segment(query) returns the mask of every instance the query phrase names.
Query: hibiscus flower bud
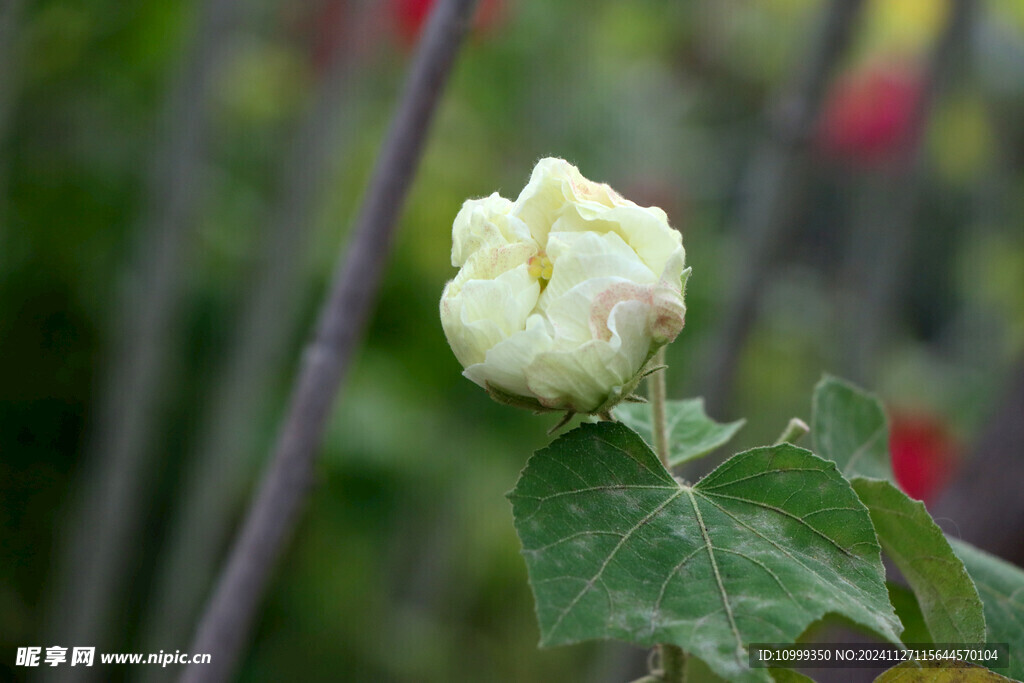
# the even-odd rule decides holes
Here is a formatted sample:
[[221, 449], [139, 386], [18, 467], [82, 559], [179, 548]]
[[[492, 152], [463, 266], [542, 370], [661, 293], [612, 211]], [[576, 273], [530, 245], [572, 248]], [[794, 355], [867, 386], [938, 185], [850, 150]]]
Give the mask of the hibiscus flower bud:
[[461, 270], [446, 286], [440, 302], [441, 322], [449, 344], [465, 370], [463, 374], [502, 402], [530, 409], [602, 414], [633, 393], [655, 351], [676, 338], [684, 323], [685, 254], [679, 233], [670, 226], [662, 209], [640, 207], [605, 185], [585, 179], [576, 168], [562, 159], [546, 158], [537, 163], [529, 182], [514, 202], [497, 195], [466, 201], [453, 224], [452, 264]]

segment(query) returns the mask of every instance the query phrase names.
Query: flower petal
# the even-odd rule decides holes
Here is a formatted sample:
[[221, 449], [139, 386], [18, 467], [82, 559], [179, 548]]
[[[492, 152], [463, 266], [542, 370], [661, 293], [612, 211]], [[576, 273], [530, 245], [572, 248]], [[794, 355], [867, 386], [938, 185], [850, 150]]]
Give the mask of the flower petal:
[[468, 280], [456, 291], [454, 280], [447, 286], [441, 299], [441, 314], [442, 326], [451, 347], [463, 366], [483, 362], [488, 349], [522, 330], [539, 297], [540, 287], [536, 280], [528, 276], [526, 264], [522, 264], [516, 268], [504, 273], [494, 280]]

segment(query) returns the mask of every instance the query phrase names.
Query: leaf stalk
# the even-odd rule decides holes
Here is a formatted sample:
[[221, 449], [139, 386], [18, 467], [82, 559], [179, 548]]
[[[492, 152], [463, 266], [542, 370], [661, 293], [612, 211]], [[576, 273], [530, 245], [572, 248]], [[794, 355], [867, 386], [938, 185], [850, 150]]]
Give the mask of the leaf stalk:
[[686, 679], [686, 661], [687, 655], [680, 647], [670, 644], [664, 643], [659, 645], [662, 672], [660, 680], [664, 683], [685, 683]]
[[668, 435], [666, 419], [666, 394], [665, 347], [661, 347], [656, 353], [652, 365], [661, 369], [654, 372], [647, 377], [647, 386], [652, 415], [652, 427], [655, 450], [666, 469], [670, 469]]

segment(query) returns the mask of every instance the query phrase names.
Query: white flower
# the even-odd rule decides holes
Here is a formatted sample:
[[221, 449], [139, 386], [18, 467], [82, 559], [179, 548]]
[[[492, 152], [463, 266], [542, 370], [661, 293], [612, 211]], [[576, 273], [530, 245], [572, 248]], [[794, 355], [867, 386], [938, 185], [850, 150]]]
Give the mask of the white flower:
[[677, 336], [684, 323], [683, 283], [685, 254], [679, 233], [670, 226], [662, 209], [639, 207], [607, 186], [585, 179], [574, 166], [561, 159], [547, 158], [537, 163], [529, 182], [514, 203], [497, 195], [466, 201], [453, 223], [452, 263], [460, 272], [445, 287], [439, 307], [443, 329], [466, 377], [485, 388], [495, 399], [529, 408], [603, 414], [633, 391], [653, 353]]

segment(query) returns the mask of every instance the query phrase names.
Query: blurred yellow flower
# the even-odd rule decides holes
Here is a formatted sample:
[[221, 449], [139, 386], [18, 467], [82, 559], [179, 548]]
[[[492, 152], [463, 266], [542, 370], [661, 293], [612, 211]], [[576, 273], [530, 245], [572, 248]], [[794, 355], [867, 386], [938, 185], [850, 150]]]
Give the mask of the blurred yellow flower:
[[882, 52], [890, 53], [919, 54], [925, 50], [937, 36], [948, 15], [950, 3], [946, 0], [871, 0], [866, 9], [866, 24], [864, 32], [866, 39], [866, 51], [873, 53]]

